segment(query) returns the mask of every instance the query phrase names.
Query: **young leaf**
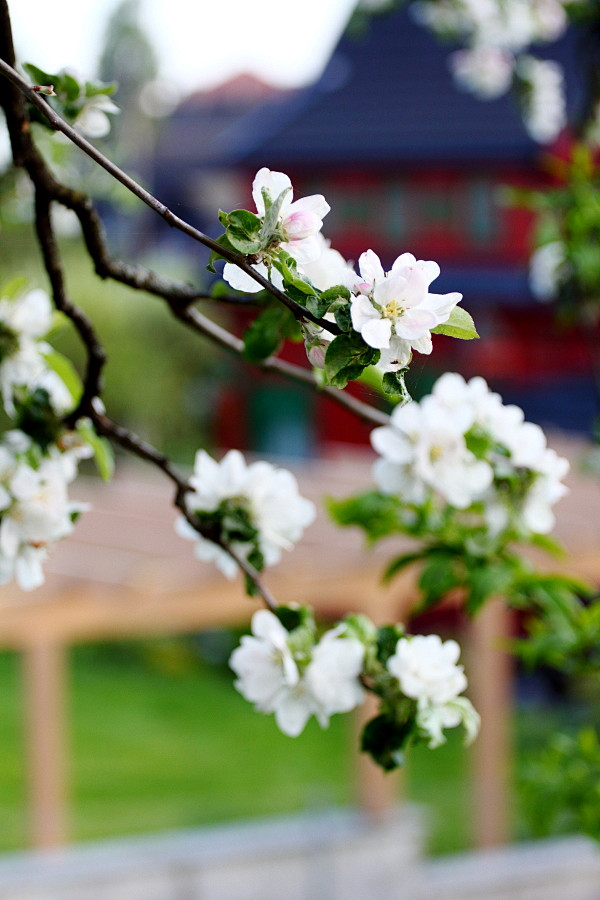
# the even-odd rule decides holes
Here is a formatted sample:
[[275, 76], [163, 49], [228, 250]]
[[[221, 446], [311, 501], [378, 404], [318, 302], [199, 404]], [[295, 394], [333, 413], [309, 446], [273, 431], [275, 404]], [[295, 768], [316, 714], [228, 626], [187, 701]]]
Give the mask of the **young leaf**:
[[403, 404], [409, 402], [411, 398], [405, 383], [405, 374], [408, 370], [408, 366], [395, 372], [385, 372], [382, 381], [382, 389], [385, 394], [395, 398], [399, 398]]
[[299, 327], [292, 313], [284, 306], [278, 304], [269, 307], [257, 317], [244, 334], [244, 358], [251, 362], [261, 361], [274, 354], [286, 337], [296, 337], [299, 331]]
[[70, 394], [75, 404], [79, 401], [83, 390], [80, 376], [69, 359], [56, 351], [53, 350], [43, 356], [49, 367], [57, 374], [65, 385]]
[[379, 359], [379, 350], [369, 347], [357, 332], [339, 335], [330, 343], [326, 353], [324, 369], [329, 384], [338, 388], [344, 388], [349, 381], [359, 377], [365, 367], [374, 363]]
[[479, 337], [472, 318], [469, 313], [460, 306], [456, 306], [452, 311], [447, 322], [431, 329], [431, 333], [443, 334], [449, 336], [465, 340], [475, 339]]
[[363, 731], [361, 742], [361, 750], [370, 754], [375, 762], [386, 771], [391, 771], [405, 764], [403, 751], [414, 730], [414, 723], [412, 719], [400, 724], [394, 719], [384, 715], [379, 715], [368, 722]]
[[114, 457], [111, 445], [107, 439], [96, 434], [91, 422], [88, 418], [83, 418], [78, 420], [76, 427], [77, 432], [85, 443], [89, 444], [93, 452], [96, 465], [101, 478], [105, 481], [109, 481], [112, 477], [114, 470]]

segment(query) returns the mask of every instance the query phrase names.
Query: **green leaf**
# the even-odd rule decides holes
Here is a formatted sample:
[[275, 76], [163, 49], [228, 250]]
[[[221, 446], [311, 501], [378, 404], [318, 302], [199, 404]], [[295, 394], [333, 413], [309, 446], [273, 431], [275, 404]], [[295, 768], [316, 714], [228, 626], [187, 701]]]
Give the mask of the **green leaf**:
[[[217, 273], [214, 267], [214, 262], [221, 259], [226, 259], [226, 257], [222, 256], [217, 250], [211, 249], [207, 270], [213, 273]], [[224, 248], [233, 252], [237, 252], [230, 242], [226, 233], [221, 235], [216, 239], [216, 243]]]
[[359, 377], [365, 367], [374, 363], [379, 359], [380, 354], [379, 350], [369, 347], [363, 340], [358, 332], [354, 331], [348, 334], [339, 335], [330, 343], [325, 356], [324, 371], [329, 384], [338, 388], [344, 388], [349, 381]]
[[299, 327], [292, 313], [284, 305], [277, 304], [266, 308], [252, 323], [244, 334], [244, 358], [251, 362], [258, 362], [274, 354], [286, 337], [298, 336]]
[[67, 72], [64, 72], [60, 78], [58, 87], [65, 95], [68, 103], [72, 103], [78, 99], [81, 93], [81, 85], [74, 76]]
[[291, 632], [302, 625], [304, 621], [304, 616], [301, 608], [293, 608], [281, 605], [274, 610], [275, 614], [281, 623], [288, 632]]
[[403, 751], [414, 732], [414, 720], [410, 719], [405, 722], [401, 723], [385, 715], [379, 715], [367, 723], [362, 733], [361, 744], [362, 751], [370, 754], [374, 761], [386, 771], [391, 771], [403, 765], [405, 760]]
[[227, 221], [224, 225], [228, 224], [249, 236], [252, 235], [258, 235], [261, 223], [259, 217], [247, 210], [243, 209], [238, 209], [224, 215]]
[[404, 636], [404, 632], [401, 626], [395, 625], [388, 625], [380, 627], [377, 631], [376, 643], [377, 649], [377, 658], [385, 667], [389, 659], [396, 651], [398, 640]]
[[456, 556], [453, 552], [435, 549], [429, 553], [419, 579], [419, 586], [424, 594], [424, 599], [420, 609], [428, 609], [444, 598], [447, 593], [461, 584], [461, 579], [456, 570]]
[[336, 323], [341, 330], [345, 332], [351, 332], [352, 328], [352, 323], [350, 310], [350, 306], [348, 303], [347, 305], [338, 307], [334, 312]]
[[56, 351], [53, 350], [43, 356], [47, 364], [60, 378], [71, 395], [75, 405], [77, 404], [82, 394], [83, 388], [80, 376], [69, 359]]
[[328, 498], [326, 503], [329, 514], [334, 521], [341, 526], [358, 525], [364, 529], [370, 541], [375, 541], [383, 537], [398, 531], [398, 501], [395, 497], [383, 494], [377, 491], [373, 491], [342, 500]]
[[475, 339], [479, 337], [472, 318], [468, 312], [460, 306], [456, 306], [452, 311], [447, 322], [431, 329], [431, 333], [441, 334], [465, 340]]
[[85, 98], [89, 98], [101, 95], [112, 96], [118, 88], [118, 82], [86, 81], [84, 87]]
[[59, 74], [51, 74], [30, 63], [25, 63], [24, 68], [31, 77], [33, 82], [38, 85], [52, 85], [56, 86], [60, 79]]
[[94, 454], [94, 458], [99, 474], [104, 481], [110, 481], [114, 472], [114, 456], [111, 445], [107, 439], [98, 435], [95, 431], [89, 418], [83, 418], [78, 420], [76, 426], [76, 430], [80, 437], [91, 447]]
[[324, 295], [316, 295], [310, 296], [306, 299], [306, 308], [313, 315], [318, 318], [322, 318], [329, 309], [329, 301], [322, 296]]
[[12, 300], [19, 296], [28, 286], [28, 279], [24, 276], [16, 276], [4, 283], [1, 290], [1, 297]]
[[392, 561], [385, 570], [383, 577], [384, 582], [388, 583], [391, 579], [405, 568], [415, 562], [423, 559], [426, 551], [419, 551], [411, 553], [403, 554]]
[[236, 228], [228, 227], [226, 233], [230, 246], [237, 252], [245, 256], [253, 255], [259, 252], [261, 248], [261, 244], [260, 240], [248, 238], [244, 232]]
[[509, 593], [514, 580], [514, 569], [511, 565], [501, 561], [495, 563], [488, 561], [482, 566], [470, 569], [468, 575], [468, 595], [465, 605], [466, 610], [471, 614], [475, 614], [487, 600], [494, 596], [506, 597]]
[[405, 375], [408, 370], [408, 366], [395, 372], [385, 372], [382, 381], [382, 390], [387, 395], [396, 398], [400, 398], [402, 403], [408, 403], [411, 398], [405, 383]]

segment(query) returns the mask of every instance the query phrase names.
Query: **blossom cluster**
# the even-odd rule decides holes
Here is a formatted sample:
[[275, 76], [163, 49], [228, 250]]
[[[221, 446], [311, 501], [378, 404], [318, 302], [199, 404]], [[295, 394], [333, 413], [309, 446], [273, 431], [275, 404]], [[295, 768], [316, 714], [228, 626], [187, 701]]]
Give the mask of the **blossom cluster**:
[[4, 434], [0, 447], [0, 584], [5, 584], [14, 577], [22, 589], [30, 590], [42, 584], [44, 580], [42, 565], [48, 554], [48, 546], [71, 533], [77, 517], [88, 505], [68, 499], [67, 485], [76, 477], [78, 460], [91, 454], [90, 448], [71, 434], [71, 441], [65, 437], [61, 450], [56, 446], [50, 448], [43, 456], [33, 441], [21, 431], [13, 430]]
[[440, 36], [461, 39], [467, 46], [450, 54], [450, 67], [458, 85], [483, 99], [495, 99], [514, 87], [520, 96], [525, 124], [532, 137], [543, 144], [556, 138], [566, 123], [566, 109], [562, 69], [557, 62], [538, 59], [524, 52], [529, 45], [554, 41], [562, 35], [568, 26], [568, 9], [574, 0], [420, 0], [411, 7], [417, 19]]
[[0, 391], [4, 407], [9, 416], [15, 417], [15, 394], [20, 389], [30, 393], [39, 388], [46, 390], [55, 413], [63, 413], [73, 404], [71, 395], [58, 375], [49, 366], [45, 358], [51, 349], [42, 339], [52, 326], [52, 308], [48, 295], [39, 288], [24, 294], [10, 292], [0, 298]]
[[[223, 215], [227, 241], [248, 256], [252, 268], [279, 290], [290, 291], [297, 303], [298, 291], [303, 304], [325, 322], [330, 322], [352, 339], [339, 347], [331, 330], [306, 319], [302, 325], [309, 359], [313, 365], [324, 368], [335, 386], [344, 387], [344, 377], [336, 379], [342, 369], [352, 370], [360, 358], [361, 368], [374, 363], [383, 373], [395, 373], [408, 367], [414, 350], [424, 354], [432, 353], [431, 331], [443, 329], [447, 322], [454, 326], [453, 334], [457, 337], [456, 322], [450, 321], [462, 297], [460, 293], [437, 294], [430, 291], [430, 285], [440, 274], [440, 267], [433, 261], [418, 260], [409, 252], [401, 253], [387, 273], [375, 252], [370, 249], [360, 255], [357, 272], [321, 234], [322, 218], [330, 208], [320, 194], [292, 202], [292, 188], [288, 175], [263, 168], [256, 174], [252, 191], [259, 218], [244, 210]], [[262, 285], [237, 265], [227, 262], [223, 270], [223, 277], [233, 289], [254, 293], [262, 290]], [[469, 338], [477, 336], [468, 314], [460, 309], [463, 326], [460, 336]], [[364, 351], [357, 353], [352, 341], [358, 335], [364, 343]]]
[[224, 543], [260, 571], [267, 565], [272, 565], [280, 561], [282, 549], [290, 550], [301, 537], [304, 530], [315, 519], [315, 504], [299, 495], [296, 479], [291, 472], [262, 461], [247, 464], [240, 451], [230, 450], [219, 463], [201, 449], [196, 455], [193, 475], [189, 479], [192, 489], [186, 496], [186, 507], [205, 533], [214, 533], [216, 541], [201, 535], [183, 515], [177, 518], [175, 526], [179, 536], [195, 541], [195, 553], [201, 560], [214, 562], [227, 578], [234, 578], [238, 570], [238, 564], [224, 548]]
[[409, 636], [397, 625], [377, 629], [365, 616], [352, 616], [325, 632], [319, 639], [310, 610], [279, 608], [276, 614], [266, 610], [257, 611], [252, 618], [252, 636], [245, 636], [231, 656], [230, 665], [237, 677], [235, 687], [262, 713], [273, 713], [279, 729], [290, 737], [299, 735], [313, 714], [324, 728], [333, 714], [349, 711], [362, 703], [368, 690], [381, 700], [381, 712], [365, 729], [362, 746], [386, 769], [401, 763], [401, 751], [412, 740], [424, 739], [432, 749], [445, 741], [444, 729], [464, 724], [469, 740], [476, 735], [480, 720], [469, 700], [461, 695], [468, 685], [463, 668], [458, 663], [460, 648], [454, 640], [443, 642], [437, 635]]
[[459, 510], [480, 513], [480, 519], [492, 536], [510, 529], [520, 535], [545, 534], [551, 531], [555, 521], [552, 507], [568, 491], [562, 481], [568, 471], [569, 462], [547, 446], [544, 431], [535, 424], [524, 421], [523, 411], [517, 406], [503, 404], [499, 395], [490, 391], [484, 379], [476, 376], [467, 382], [459, 374], [447, 373], [436, 382], [431, 394], [418, 403], [414, 402], [393, 411], [390, 424], [372, 431], [372, 444], [381, 457], [374, 466], [375, 479], [383, 492], [400, 496], [404, 502], [417, 506], [437, 501]]

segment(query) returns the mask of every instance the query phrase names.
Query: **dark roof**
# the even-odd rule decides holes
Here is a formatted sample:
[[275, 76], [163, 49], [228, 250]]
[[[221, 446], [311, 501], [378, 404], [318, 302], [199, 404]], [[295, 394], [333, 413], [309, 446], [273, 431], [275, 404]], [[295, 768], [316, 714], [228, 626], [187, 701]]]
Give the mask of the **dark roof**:
[[[344, 36], [319, 82], [285, 97], [274, 98], [246, 114], [227, 130], [227, 145], [220, 148], [230, 163], [242, 162], [273, 167], [298, 164], [384, 163], [444, 160], [462, 161], [499, 159], [528, 160], [540, 149], [526, 133], [512, 96], [485, 102], [457, 89], [448, 70], [448, 54], [452, 47], [439, 41], [427, 29], [415, 23], [406, 9], [373, 20], [367, 34], [359, 38]], [[558, 58], [565, 66], [571, 97], [576, 100], [574, 38], [572, 31], [558, 42], [535, 48], [536, 56]]]

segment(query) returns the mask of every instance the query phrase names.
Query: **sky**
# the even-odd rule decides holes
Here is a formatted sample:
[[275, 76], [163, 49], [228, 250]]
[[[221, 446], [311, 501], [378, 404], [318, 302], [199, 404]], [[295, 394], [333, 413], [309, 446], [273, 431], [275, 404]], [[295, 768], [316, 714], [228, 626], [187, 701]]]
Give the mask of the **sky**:
[[[320, 74], [350, 15], [357, 0], [218, 0], [214, 2], [186, 0], [141, 0], [142, 20], [159, 53], [163, 77], [174, 80], [181, 94], [214, 86], [243, 71], [252, 71], [264, 80], [282, 87], [293, 87], [315, 80]], [[106, 19], [120, 0], [22, 0], [9, 0], [17, 53], [21, 61], [33, 62], [47, 72], [70, 66], [88, 77], [95, 74]]]

